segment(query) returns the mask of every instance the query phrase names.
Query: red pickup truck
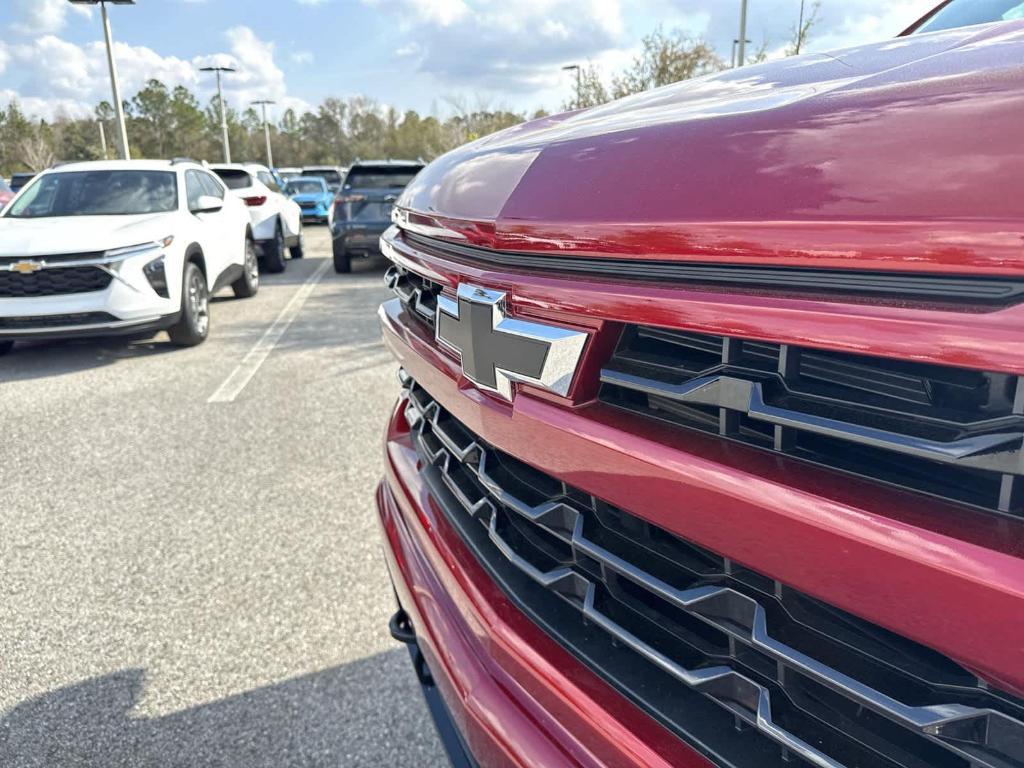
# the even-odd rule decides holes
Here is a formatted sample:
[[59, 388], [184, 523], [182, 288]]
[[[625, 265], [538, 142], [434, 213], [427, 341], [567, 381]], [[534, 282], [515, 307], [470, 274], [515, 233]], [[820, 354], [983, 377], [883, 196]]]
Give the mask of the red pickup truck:
[[[400, 606], [390, 630], [408, 646], [454, 765], [995, 768], [1024, 767], [1024, 61], [1024, 22], [1018, 3], [953, 1], [895, 41], [733, 70], [505, 130], [435, 160], [407, 187], [382, 242], [394, 297], [379, 309], [385, 341], [401, 363], [402, 394], [386, 431], [386, 477], [376, 493], [387, 558]], [[1006, 21], [974, 25], [979, 8]]]

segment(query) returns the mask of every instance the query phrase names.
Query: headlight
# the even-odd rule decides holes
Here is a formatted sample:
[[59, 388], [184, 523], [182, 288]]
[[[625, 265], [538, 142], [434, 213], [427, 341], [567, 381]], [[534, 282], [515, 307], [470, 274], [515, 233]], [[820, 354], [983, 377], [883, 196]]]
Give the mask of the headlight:
[[172, 234], [158, 240], [124, 247], [107, 250], [104, 254], [104, 258], [121, 257], [126, 258], [147, 252], [151, 250], [157, 250], [169, 247], [172, 243], [174, 239]]

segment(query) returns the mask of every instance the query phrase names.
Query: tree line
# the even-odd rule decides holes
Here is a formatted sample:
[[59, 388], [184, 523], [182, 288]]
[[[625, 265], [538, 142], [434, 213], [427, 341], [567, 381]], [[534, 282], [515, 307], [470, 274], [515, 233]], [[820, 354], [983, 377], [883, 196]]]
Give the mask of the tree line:
[[[328, 97], [316, 108], [300, 114], [289, 108], [269, 127], [274, 163], [280, 167], [320, 164], [347, 165], [358, 158], [432, 159], [464, 143], [528, 119], [527, 113], [450, 100], [448, 116], [422, 115], [412, 109], [402, 113], [363, 95], [344, 99]], [[123, 105], [132, 157], [152, 158], [189, 157], [214, 161], [222, 159], [220, 105], [216, 95], [204, 106], [188, 88], [179, 85], [172, 88], [153, 78]], [[100, 125], [104, 128], [109, 157], [116, 157], [116, 124], [112, 104], [103, 100], [89, 119], [59, 115], [53, 120], [40, 120], [26, 114], [15, 100], [0, 111], [0, 176], [26, 170], [39, 171], [59, 161], [103, 159]], [[578, 87], [562, 107], [569, 109], [593, 106], [628, 95], [727, 68], [727, 63], [706, 40], [659, 28], [643, 39], [642, 49], [631, 64], [605, 81], [604, 74], [593, 63], [580, 68]], [[265, 161], [265, 142], [261, 115], [251, 106], [240, 110], [225, 102], [229, 137], [233, 159]], [[786, 55], [799, 52], [816, 20], [820, 3], [815, 2], [809, 15], [793, 29]], [[768, 46], [767, 40], [749, 56], [747, 64], [765, 60]], [[540, 109], [528, 117], [544, 116]]]

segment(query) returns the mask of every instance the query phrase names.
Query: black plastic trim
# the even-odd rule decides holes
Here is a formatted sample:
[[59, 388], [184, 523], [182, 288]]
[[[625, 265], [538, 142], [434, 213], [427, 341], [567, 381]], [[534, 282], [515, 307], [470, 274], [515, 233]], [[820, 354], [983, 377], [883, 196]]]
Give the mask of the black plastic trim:
[[557, 272], [613, 277], [617, 279], [731, 285], [762, 289], [769, 288], [785, 292], [806, 291], [922, 299], [955, 303], [1007, 306], [1024, 301], [1024, 279], [829, 269], [810, 269], [790, 267], [729, 265], [699, 262], [677, 262], [559, 255], [497, 250], [451, 242], [403, 231], [402, 236], [410, 245], [426, 248], [442, 255], [484, 264], [534, 271]]

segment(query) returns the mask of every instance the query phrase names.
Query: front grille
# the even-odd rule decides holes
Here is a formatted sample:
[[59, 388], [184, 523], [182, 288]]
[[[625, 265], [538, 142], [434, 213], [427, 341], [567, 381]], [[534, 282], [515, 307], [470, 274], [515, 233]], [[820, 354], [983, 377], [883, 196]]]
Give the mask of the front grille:
[[0, 256], [0, 268], [25, 260], [44, 262], [50, 265], [72, 261], [83, 261], [96, 260], [102, 258], [106, 253], [102, 251], [95, 251], [93, 252], [85, 252], [39, 255], [25, 256]]
[[436, 321], [437, 303], [437, 297], [441, 292], [441, 286], [404, 269], [397, 266], [390, 266], [385, 275], [385, 283], [398, 296], [408, 313], [433, 329]]
[[886, 359], [649, 327], [627, 326], [616, 351], [601, 373], [601, 401], [626, 409], [889, 484], [1002, 513], [1022, 515], [1024, 460], [1024, 389], [1014, 375]]
[[110, 283], [112, 278], [109, 273], [97, 267], [84, 266], [82, 267], [48, 268], [29, 274], [22, 274], [11, 272], [0, 272], [0, 297], [8, 298], [49, 296], [91, 292], [105, 289]]
[[318, 206], [316, 202], [301, 202], [299, 204], [302, 209], [314, 209]]
[[432, 496], [465, 543], [511, 600], [579, 659], [656, 718], [721, 765], [769, 767], [795, 764], [842, 768], [1007, 768], [1024, 766], [1024, 701], [989, 687], [947, 657], [816, 600], [564, 484], [482, 442], [411, 380], [406, 378], [408, 400], [405, 412]]
[[0, 318], [0, 330], [39, 330], [78, 326], [84, 326], [116, 322], [117, 318], [105, 312], [90, 312], [56, 315], [16, 317], [6, 317]]

